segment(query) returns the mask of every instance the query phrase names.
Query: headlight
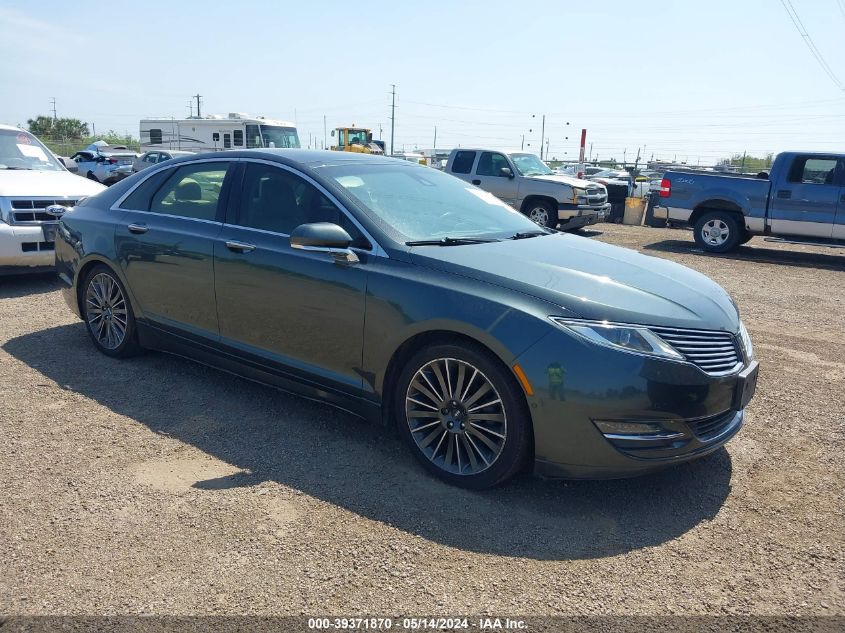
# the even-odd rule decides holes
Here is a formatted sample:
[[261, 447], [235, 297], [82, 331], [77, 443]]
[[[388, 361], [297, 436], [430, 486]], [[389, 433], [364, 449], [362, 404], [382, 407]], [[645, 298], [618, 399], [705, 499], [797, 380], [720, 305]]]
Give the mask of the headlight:
[[741, 342], [746, 354], [748, 360], [754, 359], [753, 347], [752, 343], [751, 338], [743, 322], [740, 322], [740, 328], [739, 333]]
[[573, 195], [572, 199], [574, 204], [585, 204], [587, 201], [586, 195], [587, 191], [585, 188], [572, 187]]
[[555, 324], [595, 344], [636, 353], [663, 357], [682, 361], [685, 357], [646, 327], [638, 325], [615, 324], [604, 322], [569, 320], [559, 317], [549, 317]]

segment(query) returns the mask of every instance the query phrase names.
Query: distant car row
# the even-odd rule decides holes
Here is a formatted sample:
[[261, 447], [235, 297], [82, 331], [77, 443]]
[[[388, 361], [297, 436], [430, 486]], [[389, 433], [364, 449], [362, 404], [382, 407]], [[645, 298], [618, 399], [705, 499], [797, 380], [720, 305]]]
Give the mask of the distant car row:
[[111, 146], [101, 141], [88, 146], [85, 150], [74, 153], [70, 158], [75, 163], [76, 169], [69, 170], [79, 175], [109, 186], [138, 171], [174, 158], [193, 154], [193, 152], [181, 151], [152, 151], [139, 155], [133, 152], [124, 146]]

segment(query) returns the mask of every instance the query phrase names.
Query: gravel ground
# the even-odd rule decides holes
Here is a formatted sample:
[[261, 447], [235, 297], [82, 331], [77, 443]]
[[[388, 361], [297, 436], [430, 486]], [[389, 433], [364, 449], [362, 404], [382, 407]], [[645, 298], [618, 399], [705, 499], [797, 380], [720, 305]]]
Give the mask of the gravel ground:
[[160, 353], [120, 362], [98, 354], [63, 302], [51, 277], [0, 279], [0, 613], [11, 614], [538, 614], [845, 614], [843, 590], [843, 394], [845, 390], [845, 258], [841, 251], [770, 244], [757, 238], [731, 256], [706, 256], [694, 249], [688, 231], [600, 225], [586, 235], [686, 264], [713, 277], [734, 296], [752, 335], [762, 368], [757, 395], [749, 408], [746, 428], [721, 451], [703, 460], [639, 479], [607, 482], [553, 482], [527, 476], [491, 493], [454, 490], [426, 476], [396, 439], [344, 413]]

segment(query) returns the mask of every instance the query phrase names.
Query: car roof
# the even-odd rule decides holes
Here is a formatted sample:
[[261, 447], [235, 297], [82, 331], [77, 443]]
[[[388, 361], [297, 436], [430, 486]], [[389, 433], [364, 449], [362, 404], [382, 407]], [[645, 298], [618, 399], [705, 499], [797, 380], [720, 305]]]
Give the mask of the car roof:
[[362, 164], [374, 165], [378, 164], [389, 165], [405, 164], [413, 166], [410, 162], [384, 156], [349, 152], [285, 148], [258, 148], [254, 149], [197, 153], [179, 157], [173, 159], [173, 164], [195, 160], [206, 160], [212, 158], [261, 158], [273, 160], [293, 166], [311, 168], [335, 165]]

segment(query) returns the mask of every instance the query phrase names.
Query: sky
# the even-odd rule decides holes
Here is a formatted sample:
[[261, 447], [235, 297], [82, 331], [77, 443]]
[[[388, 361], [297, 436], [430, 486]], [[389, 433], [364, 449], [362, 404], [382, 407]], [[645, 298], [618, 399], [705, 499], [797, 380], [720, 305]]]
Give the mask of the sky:
[[[324, 126], [368, 126], [390, 146], [391, 88], [396, 85], [394, 151], [433, 147], [444, 148], [472, 145], [539, 152], [543, 114], [549, 159], [576, 160], [581, 128], [587, 128], [588, 155], [600, 159], [660, 158], [708, 165], [734, 153], [757, 155], [791, 149], [844, 150], [845, 142], [845, 0], [690, 0], [573, 2], [558, 0], [279, 2], [245, 0], [229, 3], [148, 0], [142, 3], [103, 3], [0, 0], [0, 123], [21, 124], [39, 114], [50, 115], [54, 97], [58, 116], [79, 118], [102, 131], [110, 129], [138, 137], [139, 119], [149, 116], [187, 116], [190, 94], [202, 94], [202, 114], [243, 112], [296, 122], [303, 146], [324, 144]], [[814, 57], [783, 3], [790, 3], [831, 74]]]

